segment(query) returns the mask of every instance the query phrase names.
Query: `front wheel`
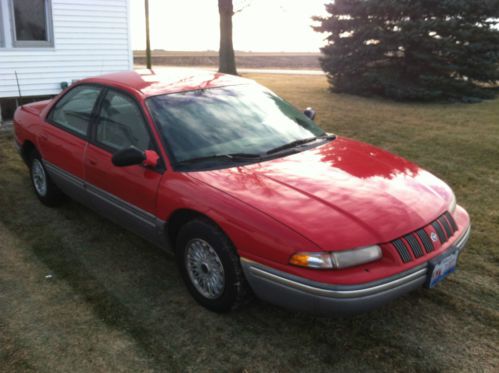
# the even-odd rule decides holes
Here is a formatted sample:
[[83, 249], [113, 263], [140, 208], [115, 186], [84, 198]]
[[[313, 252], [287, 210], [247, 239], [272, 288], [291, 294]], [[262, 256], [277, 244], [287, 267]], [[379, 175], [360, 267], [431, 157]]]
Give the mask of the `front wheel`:
[[177, 263], [183, 278], [191, 294], [198, 303], [210, 310], [217, 312], [226, 312], [238, 308], [247, 298], [249, 290], [240, 265], [239, 259], [233, 246], [230, 241], [218, 227], [206, 219], [196, 219], [181, 227], [176, 244]]
[[32, 183], [35, 193], [41, 202], [48, 206], [56, 206], [63, 202], [64, 196], [62, 192], [52, 181], [46, 170], [41, 157], [35, 150], [30, 157], [30, 174]]

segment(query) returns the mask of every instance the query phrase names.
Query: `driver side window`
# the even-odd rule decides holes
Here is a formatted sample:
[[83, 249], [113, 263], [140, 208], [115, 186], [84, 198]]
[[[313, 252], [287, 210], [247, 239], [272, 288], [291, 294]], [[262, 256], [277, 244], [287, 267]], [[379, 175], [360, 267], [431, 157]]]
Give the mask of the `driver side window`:
[[151, 139], [144, 120], [139, 108], [133, 99], [123, 94], [113, 90], [109, 90], [104, 98], [102, 102], [100, 113], [96, 123], [96, 141], [101, 144], [114, 150], [119, 150], [133, 146], [143, 151], [151, 148]]

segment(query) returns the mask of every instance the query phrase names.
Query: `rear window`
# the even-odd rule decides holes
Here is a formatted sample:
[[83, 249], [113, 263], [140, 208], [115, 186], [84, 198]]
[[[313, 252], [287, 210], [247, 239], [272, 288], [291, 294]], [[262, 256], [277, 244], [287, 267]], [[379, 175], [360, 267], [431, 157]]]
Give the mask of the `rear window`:
[[70, 91], [59, 101], [51, 112], [50, 121], [63, 128], [80, 135], [86, 136], [94, 107], [102, 89], [94, 86], [78, 86]]

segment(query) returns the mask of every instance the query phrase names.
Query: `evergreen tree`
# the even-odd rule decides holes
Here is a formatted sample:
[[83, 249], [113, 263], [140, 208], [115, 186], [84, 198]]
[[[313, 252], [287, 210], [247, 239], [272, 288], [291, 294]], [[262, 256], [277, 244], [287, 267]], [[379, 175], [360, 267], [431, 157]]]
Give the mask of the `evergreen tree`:
[[327, 44], [322, 50], [324, 56], [321, 60], [321, 66], [327, 74], [333, 91], [364, 95], [381, 95], [400, 100], [440, 100], [444, 99], [470, 101], [493, 97], [499, 78], [499, 0], [336, 0], [326, 6], [328, 17], [313, 17], [320, 24], [313, 29], [327, 34]]

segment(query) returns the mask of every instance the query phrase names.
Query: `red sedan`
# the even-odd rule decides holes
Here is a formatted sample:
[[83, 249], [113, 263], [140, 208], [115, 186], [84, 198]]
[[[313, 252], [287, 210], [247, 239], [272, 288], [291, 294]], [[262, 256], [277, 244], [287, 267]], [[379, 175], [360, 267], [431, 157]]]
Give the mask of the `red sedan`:
[[201, 305], [218, 312], [228, 311], [242, 304], [251, 292], [270, 302], [293, 309], [324, 313], [351, 313], [371, 309], [412, 290], [423, 286], [431, 288], [455, 269], [458, 258], [470, 235], [470, 217], [456, 202], [453, 192], [443, 181], [404, 159], [367, 144], [326, 133], [313, 122], [315, 112], [309, 108], [303, 113], [270, 91], [249, 80], [219, 74], [205, 73], [192, 76], [163, 77], [126, 72], [82, 80], [72, 85], [53, 100], [24, 105], [16, 111], [14, 122], [18, 149], [29, 168], [35, 193], [44, 205], [55, 206], [69, 196], [133, 231], [162, 248], [170, 248], [175, 252], [179, 268], [190, 292]]

